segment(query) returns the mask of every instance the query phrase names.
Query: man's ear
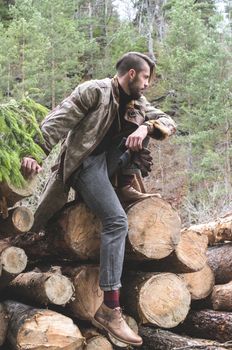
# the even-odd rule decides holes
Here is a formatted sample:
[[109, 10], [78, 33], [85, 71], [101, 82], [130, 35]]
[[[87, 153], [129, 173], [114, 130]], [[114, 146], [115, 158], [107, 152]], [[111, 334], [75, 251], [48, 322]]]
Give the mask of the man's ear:
[[130, 79], [134, 79], [136, 75], [136, 71], [134, 69], [130, 69], [128, 72], [128, 75]]

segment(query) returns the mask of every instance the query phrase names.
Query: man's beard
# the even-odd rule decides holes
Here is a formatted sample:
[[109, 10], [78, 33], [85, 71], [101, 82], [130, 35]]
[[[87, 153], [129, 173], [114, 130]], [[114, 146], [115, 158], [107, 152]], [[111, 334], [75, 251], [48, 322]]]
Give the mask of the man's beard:
[[129, 81], [128, 85], [130, 92], [130, 96], [134, 99], [139, 99], [142, 95], [141, 89], [138, 88], [137, 83], [138, 80], [135, 78], [134, 80], [130, 81]]

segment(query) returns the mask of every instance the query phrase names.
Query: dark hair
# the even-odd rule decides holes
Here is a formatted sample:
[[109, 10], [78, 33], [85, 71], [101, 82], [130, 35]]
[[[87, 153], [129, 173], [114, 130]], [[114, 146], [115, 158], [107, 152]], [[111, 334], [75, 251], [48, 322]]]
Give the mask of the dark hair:
[[128, 52], [121, 57], [116, 64], [116, 69], [118, 73], [119, 76], [123, 76], [125, 74], [131, 69], [133, 69], [138, 73], [143, 70], [144, 66], [144, 61], [149, 65], [150, 69], [150, 79], [152, 75], [155, 65], [155, 61], [146, 55], [143, 54], [138, 52]]

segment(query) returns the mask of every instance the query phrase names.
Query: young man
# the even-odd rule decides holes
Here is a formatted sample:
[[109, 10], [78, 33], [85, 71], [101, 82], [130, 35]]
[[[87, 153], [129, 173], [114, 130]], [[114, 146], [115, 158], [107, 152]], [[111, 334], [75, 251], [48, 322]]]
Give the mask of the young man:
[[[127, 217], [109, 178], [117, 169], [117, 163], [121, 154], [118, 150], [118, 146], [124, 136], [126, 139], [125, 146], [146, 168], [150, 168], [150, 161], [143, 158], [143, 142], [147, 136], [162, 139], [173, 134], [175, 130], [175, 124], [171, 118], [161, 111], [152, 107], [142, 94], [149, 85], [155, 63], [147, 56], [137, 52], [128, 52], [116, 64], [117, 74], [113, 79], [93, 80], [81, 84], [58, 106], [43, 121], [41, 128], [45, 143], [43, 147], [47, 155], [59, 141], [63, 141], [57, 169], [50, 178], [35, 215], [34, 231], [38, 231], [45, 225], [49, 218], [65, 204], [70, 186], [79, 194], [89, 208], [100, 218], [103, 227], [101, 236], [100, 259], [100, 286], [104, 293], [104, 301], [94, 316], [93, 323], [106, 330], [119, 340], [139, 347], [142, 343], [142, 338], [133, 332], [122, 317], [119, 301], [119, 292], [127, 231]], [[118, 194], [126, 200], [135, 200], [143, 198], [149, 195], [136, 191], [131, 185], [131, 174], [128, 169], [122, 169], [119, 184]], [[33, 159], [27, 157], [22, 160], [22, 169], [25, 175], [31, 175], [41, 171], [40, 165]]]

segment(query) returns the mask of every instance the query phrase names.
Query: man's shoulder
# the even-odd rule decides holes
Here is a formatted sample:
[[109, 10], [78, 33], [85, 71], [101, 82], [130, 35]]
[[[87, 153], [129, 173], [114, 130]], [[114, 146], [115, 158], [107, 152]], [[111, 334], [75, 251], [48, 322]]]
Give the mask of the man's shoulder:
[[81, 88], [98, 88], [103, 89], [107, 88], [111, 88], [112, 85], [111, 80], [110, 78], [107, 78], [103, 79], [99, 79], [91, 80], [84, 82], [78, 86], [82, 87]]

